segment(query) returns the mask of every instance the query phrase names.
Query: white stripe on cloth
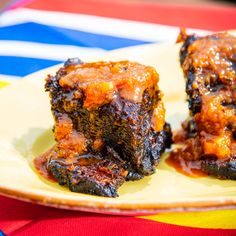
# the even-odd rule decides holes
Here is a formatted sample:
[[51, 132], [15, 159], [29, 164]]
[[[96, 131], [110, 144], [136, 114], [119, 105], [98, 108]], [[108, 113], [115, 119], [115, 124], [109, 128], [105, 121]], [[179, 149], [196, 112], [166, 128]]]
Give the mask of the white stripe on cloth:
[[23, 77], [14, 76], [4, 75], [0, 74], [0, 81], [9, 82], [13, 82], [18, 80]]
[[[28, 22], [34, 22], [42, 24], [50, 25], [88, 32], [133, 39], [146, 41], [171, 42], [175, 41], [179, 32], [179, 28], [177, 27], [157, 24], [152, 23], [148, 23], [126, 20], [103, 17], [81, 14], [36, 10], [20, 8], [3, 13], [0, 17], [0, 27], [5, 26]], [[210, 32], [203, 30], [198, 30], [190, 29], [188, 33], [194, 32], [200, 35], [204, 35]]]
[[56, 45], [36, 43], [29, 42], [15, 41], [10, 41], [0, 40], [0, 55], [3, 56], [18, 56], [23, 57], [36, 58], [52, 60], [57, 60], [64, 61], [68, 58], [77, 57], [85, 58], [94, 56], [95, 57], [105, 52], [105, 50], [97, 48], [88, 48], [75, 46], [63, 45]]

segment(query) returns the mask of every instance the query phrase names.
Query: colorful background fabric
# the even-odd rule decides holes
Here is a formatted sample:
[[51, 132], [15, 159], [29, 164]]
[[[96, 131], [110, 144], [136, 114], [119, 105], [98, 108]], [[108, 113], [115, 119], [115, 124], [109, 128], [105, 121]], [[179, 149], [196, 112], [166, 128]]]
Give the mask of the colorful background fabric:
[[[151, 43], [174, 42], [179, 31], [179, 27], [185, 27], [192, 28], [192, 32], [202, 34], [216, 30], [236, 29], [236, 9], [232, 7], [209, 6], [201, 7], [165, 5], [146, 3], [135, 3], [113, 2], [106, 0], [72, 0], [68, 1], [58, 0], [38, 0], [30, 1], [19, 2], [9, 10], [0, 15], [0, 87], [3, 87], [31, 73], [59, 63], [64, 61], [69, 57], [83, 57], [102, 53], [106, 51], [124, 47]], [[0, 197], [0, 234], [13, 235], [130, 235], [220, 235], [236, 235], [236, 211], [232, 210], [186, 213], [164, 213], [151, 216], [127, 217], [68, 211], [44, 207], [22, 202], [4, 197]]]

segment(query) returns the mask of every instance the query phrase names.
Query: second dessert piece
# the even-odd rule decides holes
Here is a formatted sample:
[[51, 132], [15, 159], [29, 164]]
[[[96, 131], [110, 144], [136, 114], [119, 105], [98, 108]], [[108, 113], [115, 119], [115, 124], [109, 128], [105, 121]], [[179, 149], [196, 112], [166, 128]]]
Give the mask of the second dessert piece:
[[199, 163], [199, 167], [206, 173], [222, 178], [236, 179], [236, 37], [227, 33], [220, 33], [211, 35], [204, 37], [199, 37], [195, 35], [186, 36], [183, 32], [181, 36], [184, 42], [180, 52], [180, 60], [186, 80], [186, 91], [188, 98], [190, 113], [189, 119], [183, 123], [184, 137], [184, 147], [176, 152], [176, 158], [194, 163]]

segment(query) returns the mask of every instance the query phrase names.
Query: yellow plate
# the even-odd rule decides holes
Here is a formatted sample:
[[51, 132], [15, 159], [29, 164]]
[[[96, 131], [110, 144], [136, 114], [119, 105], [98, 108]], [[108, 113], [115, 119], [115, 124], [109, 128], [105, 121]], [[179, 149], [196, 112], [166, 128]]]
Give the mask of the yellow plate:
[[[209, 177], [199, 178], [190, 178], [178, 173], [172, 168], [166, 165], [164, 161], [165, 155], [157, 169], [157, 173], [136, 182], [126, 182], [118, 191], [120, 196], [116, 198], [107, 198], [69, 192], [69, 190], [56, 184], [51, 183], [37, 175], [32, 165], [32, 159], [47, 150], [54, 143], [51, 130], [53, 123], [49, 102], [48, 94], [44, 92], [44, 79], [48, 73], [53, 74], [60, 66], [56, 66], [31, 75], [20, 81], [0, 90], [1, 121], [0, 126], [0, 190], [1, 194], [20, 199], [45, 205], [68, 209], [81, 210], [106, 213], [137, 215], [159, 212], [184, 211], [193, 211], [236, 207], [236, 182], [228, 180], [220, 180]], [[153, 44], [122, 49], [109, 52], [98, 58], [82, 58], [82, 55], [78, 55], [85, 61], [108, 60], [118, 60], [127, 59], [154, 66], [160, 74], [160, 86], [164, 93], [165, 104], [167, 111], [167, 119], [175, 129], [180, 126], [180, 122], [187, 116], [187, 105], [185, 101], [185, 86], [183, 76], [178, 61], [179, 45], [162, 44]]]

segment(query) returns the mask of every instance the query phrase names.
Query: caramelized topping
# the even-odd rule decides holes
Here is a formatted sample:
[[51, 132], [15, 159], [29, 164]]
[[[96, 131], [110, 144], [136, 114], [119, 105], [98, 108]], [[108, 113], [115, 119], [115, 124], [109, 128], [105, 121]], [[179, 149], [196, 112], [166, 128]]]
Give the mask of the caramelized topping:
[[177, 38], [176, 43], [180, 43], [185, 41], [186, 40], [188, 36], [185, 28], [181, 28], [180, 31], [180, 32]]
[[93, 144], [93, 149], [97, 151], [100, 151], [104, 145], [104, 141], [101, 139], [96, 139]]
[[117, 95], [128, 100], [136, 102], [141, 102], [143, 96], [144, 90], [149, 88], [151, 98], [158, 90], [158, 85], [157, 85], [159, 78], [157, 73], [154, 68], [142, 65], [137, 63], [126, 61], [122, 61], [120, 62], [101, 62], [72, 65], [66, 67], [66, 75], [61, 77], [59, 82], [61, 87], [68, 88], [75, 88], [79, 90], [82, 90], [85, 96], [84, 105], [85, 108], [94, 108], [108, 103], [115, 99]]
[[202, 96], [202, 107], [201, 112], [197, 113], [194, 117], [194, 119], [200, 139], [203, 150], [204, 155], [215, 155], [219, 159], [225, 160], [230, 159], [231, 156], [235, 156], [236, 154], [235, 150], [232, 149], [234, 143], [236, 143], [232, 132], [227, 127], [232, 126], [236, 123], [235, 109], [221, 104], [227, 99], [227, 95], [223, 92], [215, 94], [210, 94]]
[[54, 132], [55, 138], [57, 142], [56, 149], [56, 154], [60, 157], [68, 157], [73, 156], [76, 154], [82, 154], [86, 152], [87, 142], [87, 141], [83, 134], [78, 132], [74, 129], [73, 128], [73, 124], [71, 120], [68, 116], [67, 114], [63, 114], [62, 116], [58, 118], [58, 120], [55, 124], [55, 128]]
[[157, 105], [154, 109], [151, 122], [152, 122], [153, 129], [157, 132], [159, 132], [164, 129], [163, 128], [165, 123], [165, 110], [164, 105], [162, 101], [159, 101]]
[[236, 74], [235, 70], [236, 54], [236, 39], [233, 35], [222, 33], [217, 34], [201, 38], [193, 42], [188, 48], [188, 55], [185, 60], [183, 65], [183, 69], [186, 75], [187, 74], [190, 66], [195, 68], [195, 73], [196, 79], [192, 87], [197, 87], [203, 94], [205, 91], [205, 83], [207, 78], [213, 82], [219, 79], [222, 83], [231, 86], [235, 88], [236, 84]]

